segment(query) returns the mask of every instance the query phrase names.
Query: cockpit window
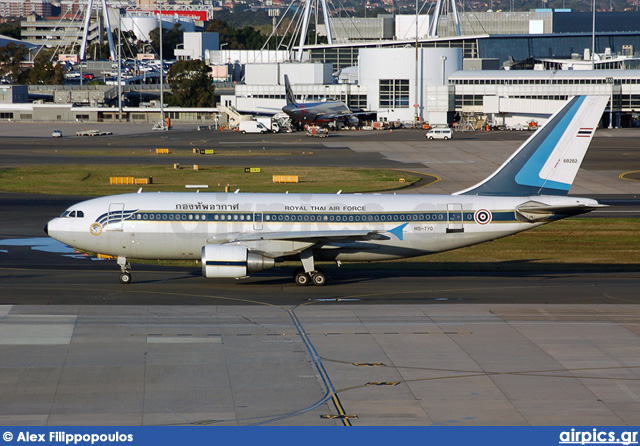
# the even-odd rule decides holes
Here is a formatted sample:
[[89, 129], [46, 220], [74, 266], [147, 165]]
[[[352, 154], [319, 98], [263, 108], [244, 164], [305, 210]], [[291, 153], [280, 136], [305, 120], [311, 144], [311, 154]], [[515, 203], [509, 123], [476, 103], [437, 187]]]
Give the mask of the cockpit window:
[[75, 210], [71, 211], [67, 210], [61, 216], [61, 218], [84, 218], [84, 212], [80, 210]]

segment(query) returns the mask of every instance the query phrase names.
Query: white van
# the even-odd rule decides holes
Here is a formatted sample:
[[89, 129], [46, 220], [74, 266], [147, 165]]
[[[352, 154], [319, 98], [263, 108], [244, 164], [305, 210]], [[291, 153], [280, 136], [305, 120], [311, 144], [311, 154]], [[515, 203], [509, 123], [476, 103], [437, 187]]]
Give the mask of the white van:
[[269, 131], [265, 125], [259, 122], [251, 120], [252, 121], [240, 121], [239, 125], [239, 129], [243, 134], [250, 133], [265, 133]]
[[433, 128], [429, 130], [426, 134], [426, 138], [430, 140], [438, 139], [442, 139], [446, 140], [454, 138], [453, 137], [452, 129], [443, 127], [441, 128]]

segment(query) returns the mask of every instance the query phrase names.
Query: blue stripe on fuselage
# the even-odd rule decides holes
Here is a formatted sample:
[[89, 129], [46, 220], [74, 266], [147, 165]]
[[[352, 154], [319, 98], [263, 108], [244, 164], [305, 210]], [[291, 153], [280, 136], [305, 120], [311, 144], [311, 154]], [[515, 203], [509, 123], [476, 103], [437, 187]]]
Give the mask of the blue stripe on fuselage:
[[[270, 212], [263, 212], [263, 223], [309, 223], [316, 224], [339, 223], [395, 223], [400, 225], [404, 223], [447, 223], [451, 222], [460, 223], [474, 223], [474, 210], [463, 210], [462, 215], [462, 220], [449, 217], [447, 211], [388, 212], [374, 213], [369, 212], [357, 213], [295, 212], [274, 211]], [[137, 222], [164, 223], [254, 223], [253, 213], [238, 211], [219, 211], [215, 212], [203, 211], [152, 211], [142, 210], [133, 212], [128, 217], [125, 213], [124, 220]], [[513, 210], [493, 210], [492, 223], [511, 223], [517, 221]]]

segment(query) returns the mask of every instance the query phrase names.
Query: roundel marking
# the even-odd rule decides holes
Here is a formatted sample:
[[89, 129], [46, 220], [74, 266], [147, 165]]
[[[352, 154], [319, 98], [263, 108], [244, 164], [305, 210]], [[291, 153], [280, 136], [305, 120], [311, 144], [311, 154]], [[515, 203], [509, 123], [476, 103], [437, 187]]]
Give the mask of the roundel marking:
[[483, 209], [478, 209], [474, 214], [474, 219], [477, 224], [484, 225], [491, 223], [492, 219], [492, 214], [489, 210]]
[[101, 224], [97, 222], [95, 222], [90, 226], [90, 230], [91, 234], [95, 236], [99, 236], [102, 232], [103, 229]]

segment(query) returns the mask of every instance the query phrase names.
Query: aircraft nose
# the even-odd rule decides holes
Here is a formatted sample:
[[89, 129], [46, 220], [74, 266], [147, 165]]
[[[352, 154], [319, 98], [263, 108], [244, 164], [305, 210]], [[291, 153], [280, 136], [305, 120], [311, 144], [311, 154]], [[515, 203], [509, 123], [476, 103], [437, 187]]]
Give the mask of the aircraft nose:
[[51, 220], [49, 220], [44, 226], [43, 230], [46, 235], [55, 239], [57, 230], [56, 232], [57, 225], [55, 219]]

